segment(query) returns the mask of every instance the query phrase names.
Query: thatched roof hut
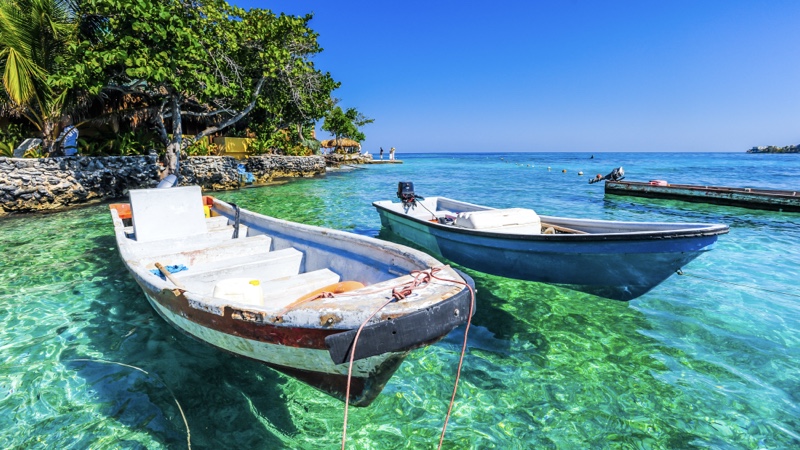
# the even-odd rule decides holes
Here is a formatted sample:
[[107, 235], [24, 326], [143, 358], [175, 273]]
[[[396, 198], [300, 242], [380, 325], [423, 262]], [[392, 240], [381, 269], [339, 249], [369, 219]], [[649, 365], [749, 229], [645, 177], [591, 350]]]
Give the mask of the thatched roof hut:
[[320, 145], [324, 148], [351, 147], [359, 148], [360, 150], [361, 144], [354, 140], [346, 138], [340, 138], [338, 139], [322, 140]]

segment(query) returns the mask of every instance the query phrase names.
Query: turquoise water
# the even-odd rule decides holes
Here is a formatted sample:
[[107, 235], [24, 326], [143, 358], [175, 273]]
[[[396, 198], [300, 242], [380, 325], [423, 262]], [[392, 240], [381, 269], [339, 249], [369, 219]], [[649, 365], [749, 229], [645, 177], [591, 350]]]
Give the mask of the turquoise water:
[[[297, 221], [378, 236], [381, 224], [370, 202], [394, 197], [398, 181], [413, 181], [419, 195], [444, 195], [498, 207], [531, 207], [539, 213], [608, 219], [722, 222], [732, 227], [714, 248], [646, 295], [628, 304], [541, 284], [510, 280], [466, 270], [476, 281], [478, 302], [457, 400], [447, 431], [444, 448], [784, 449], [800, 447], [800, 293], [798, 286], [800, 215], [668, 201], [603, 196], [602, 185], [588, 185], [587, 178], [623, 165], [629, 180], [665, 179], [670, 182], [799, 189], [800, 155], [696, 154], [558, 154], [398, 155], [403, 165], [375, 165], [276, 186], [216, 194], [246, 208]], [[155, 314], [118, 259], [105, 204], [54, 214], [0, 218], [0, 448], [186, 448], [190, 439], [192, 449], [247, 448], [339, 448], [344, 404], [260, 365], [207, 348], [175, 331]], [[435, 448], [449, 400], [464, 329], [433, 346], [413, 352], [370, 408], [350, 409], [347, 448]]]

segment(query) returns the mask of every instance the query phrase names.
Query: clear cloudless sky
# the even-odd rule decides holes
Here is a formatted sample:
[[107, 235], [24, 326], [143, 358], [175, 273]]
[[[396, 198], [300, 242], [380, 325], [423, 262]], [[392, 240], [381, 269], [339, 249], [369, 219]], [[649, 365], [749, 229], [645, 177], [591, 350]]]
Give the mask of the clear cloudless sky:
[[361, 130], [368, 136], [362, 147], [371, 152], [396, 146], [399, 155], [412, 152], [549, 151], [744, 151], [753, 146], [800, 144], [800, 0], [614, 0], [444, 1], [430, 0], [374, 1], [288, 0], [276, 1], [228, 0], [241, 8], [262, 8], [291, 15], [314, 14], [309, 26], [318, 33], [323, 52], [313, 58], [316, 66], [343, 84], [334, 94], [343, 108], [353, 107], [376, 121]]

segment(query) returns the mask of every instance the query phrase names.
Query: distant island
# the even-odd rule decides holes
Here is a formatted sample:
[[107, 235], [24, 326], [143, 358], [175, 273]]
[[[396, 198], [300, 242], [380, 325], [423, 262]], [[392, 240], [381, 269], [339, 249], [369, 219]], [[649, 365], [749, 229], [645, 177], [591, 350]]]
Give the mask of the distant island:
[[747, 153], [800, 153], [800, 145], [790, 145], [785, 147], [767, 146], [762, 146], [754, 147], [747, 151]]

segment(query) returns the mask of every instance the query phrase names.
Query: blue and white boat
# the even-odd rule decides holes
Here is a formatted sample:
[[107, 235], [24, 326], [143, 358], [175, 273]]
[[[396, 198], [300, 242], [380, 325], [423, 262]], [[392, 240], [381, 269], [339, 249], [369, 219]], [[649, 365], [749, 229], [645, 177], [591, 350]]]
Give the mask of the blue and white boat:
[[721, 235], [729, 232], [729, 227], [721, 224], [609, 221], [538, 215], [534, 210], [521, 208], [497, 209], [441, 197], [422, 198], [414, 194], [412, 183], [402, 182], [398, 190], [400, 202], [380, 201], [372, 203], [380, 215], [383, 227], [434, 255], [443, 257], [474, 270], [504, 277], [554, 284], [616, 300], [632, 300], [648, 292], [711, 247]]

